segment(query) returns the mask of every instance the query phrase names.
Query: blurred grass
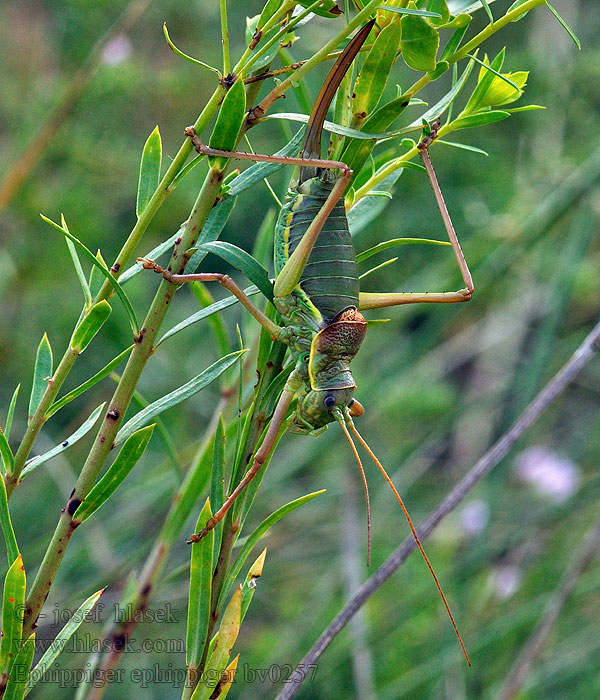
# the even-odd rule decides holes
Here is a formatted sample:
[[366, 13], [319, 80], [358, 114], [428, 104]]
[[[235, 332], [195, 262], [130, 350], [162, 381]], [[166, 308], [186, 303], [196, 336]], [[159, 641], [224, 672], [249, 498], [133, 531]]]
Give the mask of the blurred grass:
[[[360, 429], [391, 473], [417, 522], [430, 510], [572, 352], [600, 311], [599, 170], [587, 157], [599, 151], [600, 66], [597, 44], [600, 16], [595, 0], [556, 0], [556, 6], [578, 33], [585, 49], [579, 54], [548, 11], [539, 10], [506, 29], [487, 46], [488, 54], [508, 45], [507, 70], [531, 69], [526, 101], [546, 105], [547, 111], [522, 114], [488, 128], [461, 133], [461, 139], [491, 153], [488, 158], [436, 146], [432, 157], [474, 277], [477, 292], [469, 305], [393, 309], [370, 316], [391, 317], [391, 323], [373, 328], [354, 364], [359, 398], [368, 408]], [[489, 514], [475, 533], [461, 508], [437, 532], [428, 549], [454, 608], [475, 666], [464, 670], [452, 633], [423, 563], [413, 556], [365, 608], [365, 636], [378, 698], [493, 698], [569, 560], [575, 545], [597, 515], [600, 486], [596, 467], [600, 458], [599, 367], [597, 360], [530, 432], [517, 449], [471, 496]], [[162, 21], [179, 47], [219, 66], [218, 4], [155, 2], [100, 67], [73, 113], [2, 218], [0, 258], [0, 415], [4, 415], [17, 382], [24, 384], [12, 434], [22, 434], [35, 349], [45, 330], [56, 349], [64, 346], [79, 310], [79, 291], [64, 242], [38, 219], [40, 211], [55, 219], [64, 211], [73, 233], [110, 261], [134, 222], [138, 163], [143, 142], [158, 122], [166, 156], [175, 152], [212, 86], [212, 75], [177, 59], [162, 40]], [[230, 697], [248, 700], [273, 696], [289, 665], [298, 661], [347, 596], [344, 566], [350, 551], [359, 563], [358, 579], [365, 578], [363, 513], [359, 500], [354, 540], [344, 524], [347, 488], [356, 488], [353, 459], [333, 428], [315, 439], [289, 435], [282, 440], [255, 505], [254, 524], [286, 501], [325, 487], [328, 492], [278, 525], [269, 536], [265, 570], [239, 640], [241, 680], [253, 669], [271, 669], [271, 680], [235, 684]], [[5, 167], [12, 163], [99, 36], [124, 7], [124, 2], [4, 2], [0, 11], [0, 155]], [[110, 519], [93, 519], [75, 540], [47, 603], [49, 625], [54, 610], [76, 607], [85, 596], [106, 584], [104, 616], [109, 616], [130, 571], [139, 568], [163, 519], [175, 483], [165, 449], [158, 442], [113, 499]], [[596, 561], [578, 585], [532, 674], [525, 697], [587, 699], [598, 696], [600, 571]], [[24, 482], [11, 505], [27, 571], [38, 563], [89, 440], [82, 442]], [[123, 655], [124, 678], [105, 697], [177, 698], [180, 692], [165, 683], [141, 690], [129, 677], [134, 668], [183, 668], [184, 654], [163, 649], [161, 639], [184, 639], [187, 579], [184, 573], [159, 589], [153, 609], [171, 603], [178, 621], [167, 626], [148, 622], [137, 627], [135, 639], [154, 642], [147, 653]], [[356, 240], [359, 250], [398, 236], [440, 237], [442, 226], [423, 175], [406, 171], [385, 214]], [[218, 353], [207, 325], [199, 325], [170, 341], [152, 360], [139, 389], [149, 401], [179, 385], [216, 359]], [[436, 290], [456, 288], [459, 273], [445, 248], [404, 246], [398, 262], [368, 277], [368, 290]], [[347, 629], [337, 638], [298, 697], [325, 700], [373, 697], [356, 690], [350, 666], [359, 638]], [[575, 464], [579, 475], [578, 489], [563, 501], [552, 500], [519, 478], [514, 457], [528, 446], [541, 446]], [[374, 569], [404, 536], [406, 528], [393, 497], [369, 465], [373, 501]], [[97, 342], [78, 363], [65, 390], [78, 385], [121, 350], [128, 325], [117, 306]], [[193, 452], [218, 398], [214, 388], [164, 416], [171, 433]], [[236, 205], [224, 238], [248, 250], [273, 198], [259, 185]], [[185, 217], [202, 174], [186, 179], [158, 213], [139, 252], [144, 253], [173, 232]], [[61, 411], [38, 440], [39, 452], [57, 443], [112, 390], [107, 382]], [[233, 51], [242, 47], [244, 15], [259, 12], [260, 2], [228, 2]], [[286, 142], [280, 125], [267, 123], [249, 132], [255, 151], [270, 153]], [[571, 173], [579, 175], [582, 190], [550, 221], [534, 213], [553, 203]], [[145, 308], [158, 282], [148, 274], [127, 286], [137, 308]], [[192, 294], [181, 290], [167, 319], [168, 327], [198, 308]], [[292, 47], [293, 59], [301, 58], [329, 35], [325, 19], [306, 44]], [[81, 651], [60, 659], [72, 669], [84, 667], [88, 656]], [[225, 314], [232, 342], [242, 313], [234, 308]], [[189, 552], [182, 541], [172, 555], [173, 568], [187, 561]], [[30, 502], [40, 504], [35, 530], [23, 517]], [[415, 76], [407, 67], [399, 68], [397, 81], [406, 87]], [[422, 97], [432, 104], [445, 88], [435, 83]], [[98, 637], [101, 625], [90, 623], [77, 634]], [[276, 193], [285, 191], [287, 173], [272, 178]], [[224, 270], [219, 259], [209, 258], [202, 269]], [[313, 99], [322, 76], [314, 75], [307, 85]], [[48, 684], [33, 691], [34, 698], [57, 692]], [[281, 109], [300, 109], [291, 95]]]

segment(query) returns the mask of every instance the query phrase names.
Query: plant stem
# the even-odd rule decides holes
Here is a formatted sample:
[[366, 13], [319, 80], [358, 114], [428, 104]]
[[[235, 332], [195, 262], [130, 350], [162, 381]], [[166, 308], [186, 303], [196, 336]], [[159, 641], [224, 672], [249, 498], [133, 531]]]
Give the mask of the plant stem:
[[[163, 279], [149, 310], [143, 326], [123, 373], [121, 380], [109, 404], [108, 410], [72, 493], [67, 502], [26, 601], [26, 608], [23, 626], [24, 639], [28, 638], [33, 630], [40, 611], [45, 601], [73, 531], [79, 525], [71, 518], [78, 506], [85, 498], [95, 483], [112, 446], [140, 376], [153, 350], [153, 344], [176, 288], [174, 284]], [[186, 253], [179, 253], [192, 247], [209, 214], [215, 200], [220, 190], [222, 174], [211, 170], [208, 174], [187, 222], [179, 244], [175, 248], [169, 268], [176, 267], [176, 271], [183, 270], [187, 261]]]
[[48, 381], [48, 385], [34, 414], [31, 418], [23, 438], [16, 452], [13, 471], [5, 475], [5, 482], [8, 500], [19, 483], [20, 476], [36, 439], [46, 420], [45, 415], [56, 397], [59, 390], [79, 355], [79, 351], [73, 350], [69, 345], [51, 379]]
[[226, 0], [220, 0], [221, 37], [223, 52], [223, 75], [226, 76], [230, 73], [230, 59], [229, 38], [227, 14]]
[[[416, 528], [419, 537], [423, 542], [440, 522], [463, 500], [476, 484], [496, 466], [523, 435], [541, 416], [545, 411], [563, 392], [600, 349], [600, 321], [576, 350], [568, 361], [554, 376], [538, 394], [534, 400], [521, 414], [506, 433], [500, 437], [430, 515]], [[404, 562], [417, 546], [414, 539], [410, 536], [401, 544], [375, 573], [367, 580], [327, 627], [290, 677], [276, 700], [291, 700], [297, 693], [306, 677], [331, 642], [362, 606]]]

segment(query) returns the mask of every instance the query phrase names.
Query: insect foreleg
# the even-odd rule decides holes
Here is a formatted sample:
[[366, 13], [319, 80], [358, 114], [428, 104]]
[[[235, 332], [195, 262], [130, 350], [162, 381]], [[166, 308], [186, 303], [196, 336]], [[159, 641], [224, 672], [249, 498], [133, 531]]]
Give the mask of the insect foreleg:
[[287, 342], [283, 329], [266, 316], [262, 311], [255, 306], [251, 300], [235, 282], [227, 274], [217, 273], [174, 274], [163, 268], [151, 259], [137, 258], [138, 262], [142, 262], [145, 269], [151, 269], [155, 272], [162, 275], [165, 279], [173, 283], [178, 284], [197, 281], [205, 282], [210, 281], [217, 281], [223, 286], [230, 291], [271, 336], [282, 342]]
[[360, 293], [359, 300], [359, 309], [368, 309], [415, 303], [452, 303], [470, 301], [474, 290], [472, 278], [453, 225], [438, 182], [428, 151], [430, 145], [436, 137], [440, 125], [439, 121], [433, 124], [431, 135], [427, 136], [418, 144], [419, 152], [433, 190], [442, 219], [465, 285], [463, 289], [454, 292], [424, 293]]
[[264, 439], [254, 456], [253, 463], [239, 483], [220, 508], [208, 521], [205, 528], [198, 533], [191, 535], [188, 544], [194, 543], [200, 540], [221, 521], [245, 487], [251, 482], [269, 456], [276, 441], [279, 432], [284, 422], [286, 413], [297, 390], [297, 381], [293, 373], [288, 380], [275, 409], [271, 422]]

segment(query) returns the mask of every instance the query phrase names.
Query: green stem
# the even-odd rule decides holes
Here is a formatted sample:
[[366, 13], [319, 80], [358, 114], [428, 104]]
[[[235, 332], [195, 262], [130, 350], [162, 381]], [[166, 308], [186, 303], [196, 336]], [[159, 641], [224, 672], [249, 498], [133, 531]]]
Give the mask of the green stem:
[[78, 356], [79, 352], [69, 347], [64, 354], [49, 383], [36, 410], [29, 423], [23, 438], [16, 452], [13, 471], [5, 476], [5, 482], [8, 499], [19, 483], [20, 476], [37, 437], [46, 420], [45, 414], [54, 401], [60, 388], [68, 375]]
[[[62, 514], [26, 601], [26, 612], [23, 627], [24, 640], [29, 637], [52, 584], [55, 574], [65, 554], [68, 542], [78, 524], [72, 517], [78, 506], [85, 498], [95, 483], [109, 453], [140, 376], [153, 351], [153, 343], [175, 291], [175, 285], [163, 279], [146, 317], [142, 330], [123, 373], [122, 378], [110, 402], [108, 410], [71, 495]], [[179, 244], [175, 248], [169, 269], [173, 266], [178, 270], [184, 266], [187, 258], [185, 253], [179, 253], [192, 247], [209, 214], [220, 189], [222, 174], [211, 170], [208, 174], [187, 222]]]
[[226, 76], [230, 73], [230, 59], [229, 38], [227, 14], [226, 0], [220, 0], [220, 9], [221, 29], [223, 52], [223, 75]]

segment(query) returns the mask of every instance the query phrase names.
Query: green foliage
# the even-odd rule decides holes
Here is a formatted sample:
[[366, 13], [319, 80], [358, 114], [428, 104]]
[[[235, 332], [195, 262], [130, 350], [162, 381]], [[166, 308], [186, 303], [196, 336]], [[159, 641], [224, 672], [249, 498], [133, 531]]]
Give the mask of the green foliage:
[[139, 218], [148, 204], [160, 181], [160, 175], [162, 159], [162, 143], [159, 128], [157, 125], [148, 138], [143, 149], [140, 165], [136, 207], [136, 213]]
[[53, 354], [47, 334], [45, 332], [37, 348], [33, 379], [28, 411], [30, 419], [34, 415], [45, 392], [53, 370]]

